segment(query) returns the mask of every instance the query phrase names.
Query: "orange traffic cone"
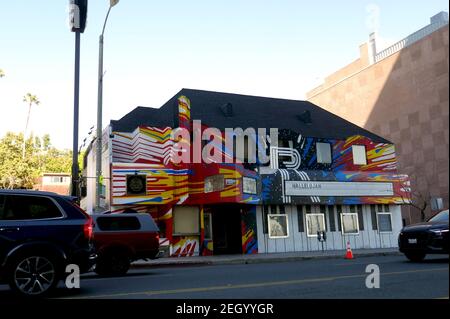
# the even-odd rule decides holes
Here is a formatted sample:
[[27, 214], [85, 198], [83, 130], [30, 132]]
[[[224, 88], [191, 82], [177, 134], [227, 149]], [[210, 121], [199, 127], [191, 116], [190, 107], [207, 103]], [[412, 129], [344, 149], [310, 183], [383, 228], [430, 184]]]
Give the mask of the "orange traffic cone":
[[345, 257], [345, 259], [354, 259], [354, 257], [350, 246], [350, 242], [348, 240], [347, 245], [347, 249]]

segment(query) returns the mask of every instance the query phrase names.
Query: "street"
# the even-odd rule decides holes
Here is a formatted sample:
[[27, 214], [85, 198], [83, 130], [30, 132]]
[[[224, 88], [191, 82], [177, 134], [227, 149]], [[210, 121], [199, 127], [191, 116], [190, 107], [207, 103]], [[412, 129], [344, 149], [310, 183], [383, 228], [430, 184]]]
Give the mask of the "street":
[[[402, 298], [449, 298], [449, 260], [443, 256], [430, 256], [422, 263], [411, 263], [402, 256], [377, 256], [375, 257], [362, 257], [354, 260], [336, 259], [307, 260], [294, 262], [204, 266], [176, 266], [132, 269], [127, 276], [118, 278], [101, 278], [92, 273], [83, 275], [81, 281], [81, 288], [70, 290], [62, 286], [50, 297], [54, 298], [85, 299], [137, 299], [150, 298], [155, 299], [168, 298], [211, 299], [284, 298], [334, 298], [338, 299], [353, 298], [385, 298], [389, 299]], [[368, 289], [365, 284], [367, 275], [366, 266], [370, 264], [377, 264], [380, 269], [380, 288]], [[7, 286], [1, 285], [0, 290], [0, 299], [8, 299], [13, 297]]]

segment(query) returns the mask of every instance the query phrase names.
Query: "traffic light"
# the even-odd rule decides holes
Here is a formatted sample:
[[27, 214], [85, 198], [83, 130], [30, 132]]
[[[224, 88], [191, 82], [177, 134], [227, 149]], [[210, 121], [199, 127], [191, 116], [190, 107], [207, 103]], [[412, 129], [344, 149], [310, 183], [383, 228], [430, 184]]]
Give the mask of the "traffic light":
[[79, 32], [83, 33], [85, 29], [86, 25], [87, 17], [88, 4], [88, 0], [69, 0], [69, 18], [71, 30], [73, 32]]

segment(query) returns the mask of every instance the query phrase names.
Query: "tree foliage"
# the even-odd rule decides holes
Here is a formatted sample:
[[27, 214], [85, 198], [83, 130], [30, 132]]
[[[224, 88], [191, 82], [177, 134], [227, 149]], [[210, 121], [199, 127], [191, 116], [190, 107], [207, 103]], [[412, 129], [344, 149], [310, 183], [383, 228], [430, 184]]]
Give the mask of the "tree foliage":
[[70, 173], [71, 169], [72, 152], [68, 150], [59, 150], [51, 145], [49, 134], [42, 137], [32, 135], [25, 140], [25, 156], [22, 156], [24, 138], [22, 133], [18, 134], [8, 132], [4, 137], [0, 139], [0, 188], [7, 188], [11, 189], [22, 188], [32, 189], [41, 173]]

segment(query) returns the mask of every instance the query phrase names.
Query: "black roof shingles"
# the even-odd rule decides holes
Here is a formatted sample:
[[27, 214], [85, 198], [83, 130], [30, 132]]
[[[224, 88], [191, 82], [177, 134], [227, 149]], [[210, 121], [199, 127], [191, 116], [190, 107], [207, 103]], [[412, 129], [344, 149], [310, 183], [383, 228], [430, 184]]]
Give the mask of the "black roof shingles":
[[[178, 97], [184, 95], [191, 100], [191, 120], [201, 120], [203, 124], [220, 129], [240, 127], [244, 129], [249, 128], [269, 128], [287, 129], [303, 135], [303, 136], [332, 139], [345, 139], [351, 136], [358, 135], [365, 136], [378, 143], [391, 143], [391, 142], [354, 124], [307, 101], [291, 100], [217, 92], [188, 89], [183, 89], [158, 109], [145, 107], [138, 107], [117, 121], [111, 121], [113, 131], [126, 132], [131, 132], [141, 125], [159, 127], [174, 127], [174, 114]], [[233, 116], [225, 116], [222, 108], [228, 103], [232, 105]], [[306, 123], [298, 118], [309, 112], [311, 123]]]

